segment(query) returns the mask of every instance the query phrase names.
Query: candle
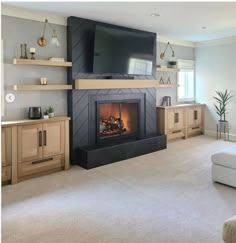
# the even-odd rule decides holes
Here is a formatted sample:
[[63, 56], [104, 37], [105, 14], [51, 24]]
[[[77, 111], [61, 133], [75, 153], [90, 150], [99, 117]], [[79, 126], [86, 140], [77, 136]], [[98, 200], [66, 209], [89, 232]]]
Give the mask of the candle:
[[36, 49], [32, 47], [30, 49], [30, 53], [35, 53], [36, 51]]
[[47, 77], [42, 77], [40, 78], [40, 82], [42, 85], [46, 85], [47, 83]]

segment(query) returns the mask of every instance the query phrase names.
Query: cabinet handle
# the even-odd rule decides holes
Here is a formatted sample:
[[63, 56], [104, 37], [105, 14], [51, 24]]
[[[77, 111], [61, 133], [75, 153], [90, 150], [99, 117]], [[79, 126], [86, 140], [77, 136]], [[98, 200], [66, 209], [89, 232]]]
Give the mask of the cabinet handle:
[[197, 110], [194, 110], [194, 120], [197, 120], [198, 118], [198, 114]]
[[48, 159], [36, 160], [38, 161], [33, 161], [32, 164], [36, 164], [45, 162], [53, 160], [53, 158], [46, 158]]
[[181, 130], [177, 130], [172, 132], [174, 135], [174, 133], [178, 133], [182, 131]]
[[47, 144], [47, 137], [46, 130], [42, 131], [44, 132], [44, 146], [48, 145]]
[[39, 147], [43, 146], [42, 145], [42, 131], [39, 131]]
[[197, 127], [193, 127], [192, 130], [201, 128], [198, 126]]
[[179, 121], [179, 113], [175, 113], [174, 116], [174, 123], [178, 123]]

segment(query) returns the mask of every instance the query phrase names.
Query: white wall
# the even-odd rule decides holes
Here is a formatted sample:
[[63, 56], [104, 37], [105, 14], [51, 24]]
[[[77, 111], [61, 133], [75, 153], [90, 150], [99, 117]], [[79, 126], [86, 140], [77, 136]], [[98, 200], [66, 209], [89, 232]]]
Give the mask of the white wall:
[[196, 96], [197, 102], [206, 103], [205, 121], [205, 125], [206, 133], [211, 134], [215, 133], [216, 129], [216, 125], [218, 118], [214, 109], [213, 102], [214, 104], [214, 99], [212, 98], [215, 94], [215, 90], [225, 91], [223, 90], [227, 89], [232, 92], [235, 96], [234, 100], [229, 104], [227, 113], [226, 118], [229, 122], [230, 128], [231, 139], [236, 139], [236, 41], [232, 41], [231, 43], [220, 43], [213, 46], [207, 46], [197, 47], [195, 51], [196, 65]]

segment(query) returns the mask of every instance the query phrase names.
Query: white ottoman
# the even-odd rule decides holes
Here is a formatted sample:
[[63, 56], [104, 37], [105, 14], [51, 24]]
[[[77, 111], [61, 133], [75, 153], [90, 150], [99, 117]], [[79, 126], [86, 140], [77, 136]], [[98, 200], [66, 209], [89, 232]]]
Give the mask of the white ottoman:
[[219, 153], [214, 154], [211, 158], [212, 164], [212, 180], [218, 182], [234, 187], [236, 187], [236, 150], [235, 146], [225, 150]]

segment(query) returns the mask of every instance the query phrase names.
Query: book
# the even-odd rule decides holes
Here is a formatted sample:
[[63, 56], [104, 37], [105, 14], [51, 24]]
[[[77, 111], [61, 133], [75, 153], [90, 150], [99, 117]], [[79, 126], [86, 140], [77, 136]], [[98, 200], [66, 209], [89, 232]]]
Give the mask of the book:
[[53, 61], [64, 62], [65, 61], [64, 58], [50, 57], [49, 60]]

